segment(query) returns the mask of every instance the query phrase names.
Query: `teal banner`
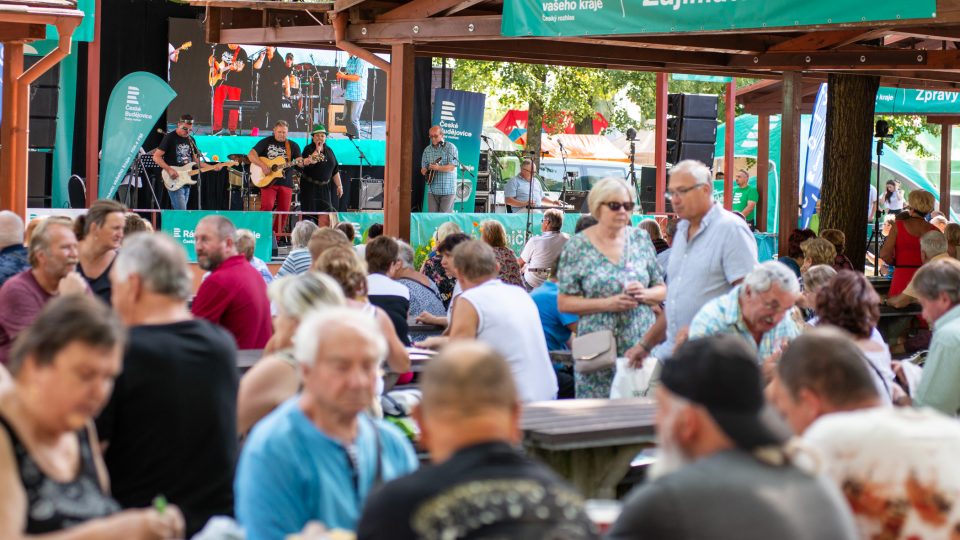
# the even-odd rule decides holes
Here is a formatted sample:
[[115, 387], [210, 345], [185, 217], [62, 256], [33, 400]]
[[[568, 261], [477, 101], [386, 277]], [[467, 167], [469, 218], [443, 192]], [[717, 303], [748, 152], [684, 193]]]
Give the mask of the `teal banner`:
[[535, 36], [542, 37], [724, 31], [849, 23], [928, 18], [936, 17], [936, 0], [818, 0], [803, 2], [792, 0], [765, 0], [760, 2], [725, 0], [504, 0], [501, 34], [512, 37]]
[[714, 83], [729, 83], [733, 81], [732, 77], [701, 75], [677, 74], [671, 74], [671, 80], [692, 81]]
[[876, 99], [875, 112], [879, 114], [960, 114], [960, 92], [925, 89], [909, 89], [903, 88], [881, 87], [878, 91]]
[[[439, 88], [435, 92], [432, 125], [438, 125], [443, 128], [446, 140], [456, 146], [460, 166], [457, 173], [456, 195], [453, 209], [457, 212], [473, 212], [475, 208], [475, 198], [476, 174], [479, 162], [482, 129], [485, 106], [485, 94]], [[423, 207], [427, 208], [425, 192]]]
[[271, 261], [272, 241], [272, 212], [213, 211], [196, 211], [166, 210], [161, 213], [161, 231], [168, 234], [183, 245], [186, 250], [189, 262], [197, 262], [194, 237], [196, 226], [201, 219], [207, 216], [217, 214], [227, 217], [239, 229], [248, 229], [254, 232], [256, 239], [255, 256], [267, 262]]
[[[273, 134], [269, 132], [261, 132], [261, 136], [194, 136], [198, 146], [206, 161], [226, 161], [231, 154], [248, 154], [255, 144], [264, 137]], [[329, 136], [325, 144], [333, 151], [340, 165], [355, 166], [360, 165], [360, 158], [356, 148], [348, 139], [336, 136]], [[356, 141], [369, 162], [364, 161], [363, 166], [385, 166], [385, 140], [356, 139]], [[309, 142], [299, 138], [291, 139], [298, 144], [302, 150]]]
[[134, 72], [121, 79], [111, 93], [107, 106], [103, 130], [103, 140], [98, 198], [105, 199], [112, 198], [126, 173], [141, 147], [145, 138], [176, 94], [167, 83], [155, 75], [145, 72]]

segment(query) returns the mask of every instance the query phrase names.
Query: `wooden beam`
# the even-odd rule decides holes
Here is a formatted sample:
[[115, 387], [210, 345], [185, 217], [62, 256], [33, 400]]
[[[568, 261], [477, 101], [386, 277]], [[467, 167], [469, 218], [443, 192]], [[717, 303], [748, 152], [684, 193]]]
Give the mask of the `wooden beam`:
[[802, 53], [768, 53], [757, 55], [739, 55], [730, 57], [729, 66], [759, 69], [782, 70], [868, 70], [872, 69], [899, 70], [936, 69], [934, 65], [941, 65], [940, 69], [954, 69], [960, 66], [960, 51], [928, 51], [886, 50], [877, 48], [874, 52], [862, 51], [825, 51]]
[[41, 40], [45, 38], [46, 26], [41, 24], [32, 24], [6, 23], [0, 22], [0, 42], [25, 41]]
[[799, 203], [799, 167], [800, 129], [801, 121], [799, 91], [802, 84], [801, 74], [795, 71], [783, 73], [783, 112], [781, 122], [780, 188], [779, 193], [780, 212], [778, 238], [778, 252], [781, 257], [788, 256], [788, 244], [790, 233], [797, 227]]
[[940, 176], [939, 196], [940, 204], [940, 209], [945, 215], [948, 220], [951, 219], [950, 213], [951, 203], [952, 143], [952, 124], [943, 124], [941, 128]]
[[767, 49], [766, 53], [785, 52], [812, 51], [850, 44], [867, 38], [875, 32], [861, 29], [844, 29], [840, 30], [810, 32], [774, 45]]
[[414, 48], [412, 44], [396, 44], [391, 49], [391, 70], [388, 77], [387, 139], [384, 193], [384, 231], [386, 235], [410, 240], [410, 221], [412, 188], [413, 146], [412, 148], [414, 75]]
[[[18, 146], [18, 140], [24, 137], [26, 133], [20, 133], [26, 128], [19, 123], [18, 107], [22, 106], [23, 99], [18, 95], [19, 87], [15, 82], [23, 72], [23, 44], [18, 42], [4, 43], [3, 58], [2, 108], [4, 121], [0, 125], [0, 144], [4, 149], [4, 155], [0, 162], [0, 209], [16, 211], [17, 183], [16, 171], [18, 167], [19, 152], [15, 151]], [[27, 217], [22, 212], [20, 217]]]
[[358, 5], [364, 2], [364, 0], [335, 0], [333, 12], [337, 13], [348, 10], [353, 7]]
[[403, 21], [377, 22], [367, 24], [353, 23], [347, 29], [349, 40], [357, 43], [398, 41], [399, 42], [414, 42], [421, 43], [435, 41], [465, 41], [480, 40], [496, 42], [502, 42], [503, 38], [500, 34], [501, 16], [464, 16], [462, 17], [448, 17], [432, 19], [420, 19]]
[[220, 30], [220, 38], [222, 43], [238, 43], [254, 45], [269, 45], [285, 44], [293, 42], [333, 42], [335, 38], [332, 25], [313, 25], [311, 26], [281, 27], [253, 28], [225, 29]]
[[[93, 40], [88, 44], [86, 98], [85, 121], [85, 167], [86, 203], [88, 208], [98, 198], [99, 182], [98, 174], [99, 170], [100, 130], [99, 114], [100, 90], [101, 38], [102, 0], [96, 0], [94, 6], [94, 33]], [[210, 31], [208, 25], [208, 36]]]
[[455, 14], [471, 8], [476, 5], [482, 3], [487, 0], [464, 0], [457, 5], [447, 10], [444, 14], [446, 16], [454, 15]]
[[667, 181], [666, 177], [667, 139], [666, 135], [667, 127], [668, 73], [657, 73], [656, 78], [655, 97], [656, 101], [655, 140], [655, 166], [656, 170], [655, 193], [655, 213], [665, 213]]
[[756, 208], [756, 229], [762, 232], [767, 232], [768, 228], [767, 217], [769, 201], [769, 177], [770, 115], [758, 115], [758, 134], [757, 177], [758, 202]]
[[732, 195], [734, 176], [734, 162], [735, 158], [734, 153], [736, 105], [736, 79], [731, 80], [727, 85], [726, 93], [725, 130], [724, 171], [724, 208], [728, 210], [732, 209]]
[[390, 21], [420, 19], [428, 18], [460, 4], [463, 0], [412, 0], [401, 4], [391, 10], [377, 16], [375, 20], [378, 22], [385, 21]]

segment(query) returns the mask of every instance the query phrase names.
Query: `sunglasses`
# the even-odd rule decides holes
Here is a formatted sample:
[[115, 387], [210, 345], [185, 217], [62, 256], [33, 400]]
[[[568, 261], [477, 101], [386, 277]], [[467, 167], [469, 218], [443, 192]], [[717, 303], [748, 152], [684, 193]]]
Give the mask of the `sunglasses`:
[[606, 207], [615, 212], [621, 210], [621, 208], [628, 212], [632, 211], [635, 207], [635, 203], [631, 202], [625, 202], [611, 201], [602, 203]]

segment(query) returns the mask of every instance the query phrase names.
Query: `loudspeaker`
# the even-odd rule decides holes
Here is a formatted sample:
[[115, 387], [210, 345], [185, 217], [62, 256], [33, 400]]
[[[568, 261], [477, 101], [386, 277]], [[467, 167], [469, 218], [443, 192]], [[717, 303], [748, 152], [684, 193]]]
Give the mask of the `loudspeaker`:
[[352, 179], [356, 182], [359, 180], [360, 184], [359, 210], [382, 210], [384, 205], [383, 184], [383, 179], [375, 179], [366, 178], [362, 179]]
[[481, 172], [477, 174], [477, 180], [476, 191], [478, 195], [481, 193], [488, 193], [490, 190], [490, 174], [487, 172]]
[[672, 164], [688, 159], [693, 159], [701, 162], [711, 169], [713, 168], [713, 164], [715, 147], [715, 143], [681, 143], [677, 141], [667, 140], [667, 161]]
[[[656, 167], [640, 167], [639, 178], [640, 198], [641, 210], [644, 212], [654, 212], [656, 208]], [[672, 202], [668, 197], [665, 202], [665, 211], [669, 213], [673, 212]]]
[[56, 118], [42, 118], [31, 116], [29, 119], [29, 148], [53, 148], [55, 144], [56, 132]]
[[50, 193], [53, 154], [50, 152], [38, 152], [34, 151], [28, 153], [28, 166], [27, 193], [28, 201], [31, 207], [46, 207], [48, 202], [47, 193]]
[[477, 174], [488, 173], [489, 171], [489, 157], [487, 151], [481, 151], [479, 155], [479, 160], [477, 170]]
[[689, 118], [711, 118], [716, 119], [718, 111], [718, 96], [714, 95], [692, 94], [668, 94], [668, 115], [673, 116], [683, 116]]
[[667, 138], [685, 143], [691, 142], [698, 143], [715, 143], [717, 130], [717, 121], [715, 118], [709, 119], [680, 117], [668, 118], [668, 127]]

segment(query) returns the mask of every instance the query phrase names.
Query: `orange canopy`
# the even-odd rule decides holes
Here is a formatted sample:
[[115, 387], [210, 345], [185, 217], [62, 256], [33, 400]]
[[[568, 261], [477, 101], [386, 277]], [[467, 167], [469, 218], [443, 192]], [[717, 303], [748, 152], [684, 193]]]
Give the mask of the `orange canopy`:
[[548, 137], [544, 137], [541, 141], [541, 150], [544, 157], [561, 157], [560, 144], [561, 142], [567, 158], [574, 159], [587, 159], [629, 162], [629, 157], [605, 137], [600, 135], [561, 134]]

